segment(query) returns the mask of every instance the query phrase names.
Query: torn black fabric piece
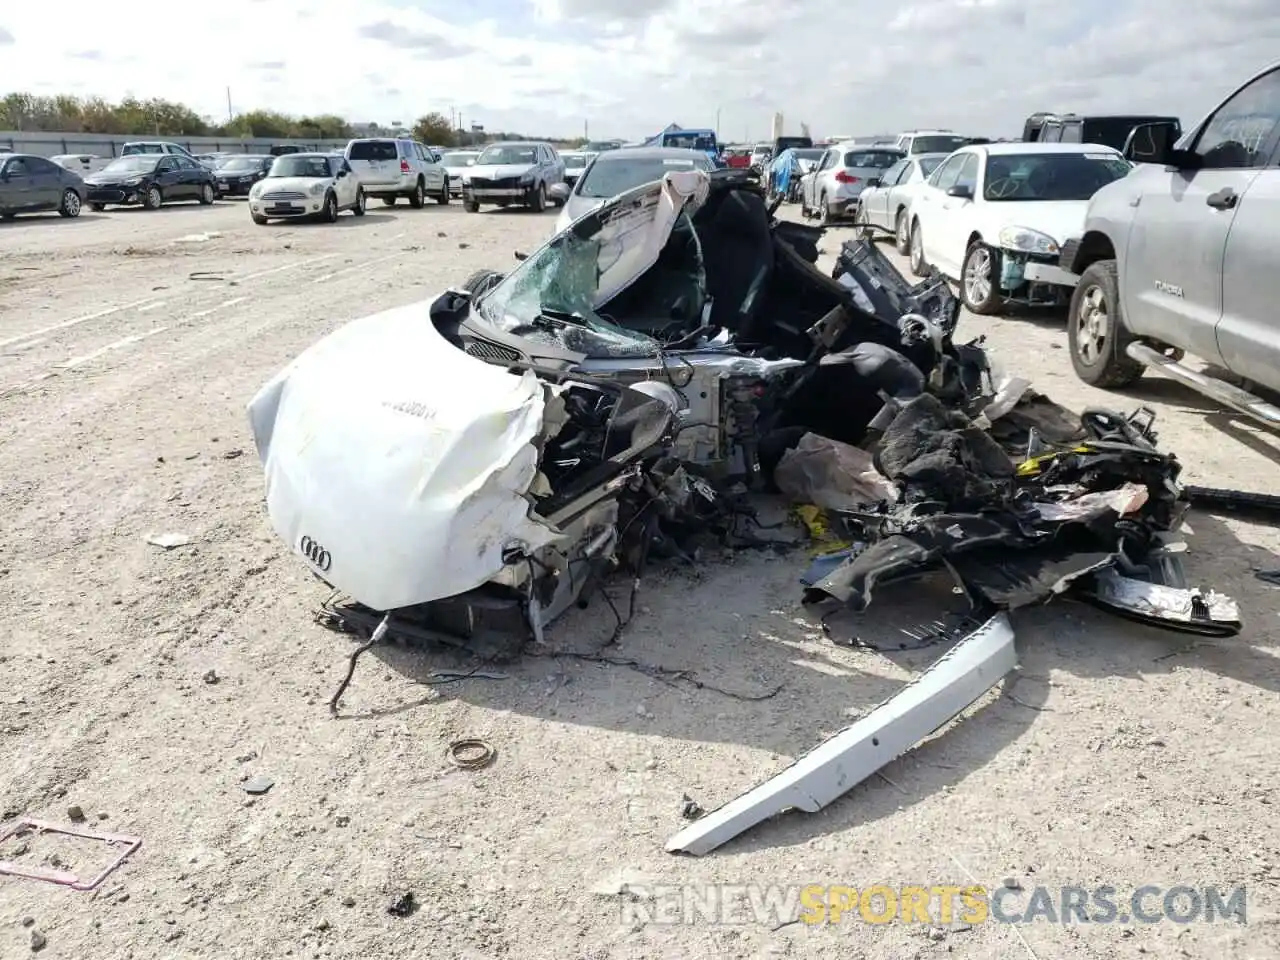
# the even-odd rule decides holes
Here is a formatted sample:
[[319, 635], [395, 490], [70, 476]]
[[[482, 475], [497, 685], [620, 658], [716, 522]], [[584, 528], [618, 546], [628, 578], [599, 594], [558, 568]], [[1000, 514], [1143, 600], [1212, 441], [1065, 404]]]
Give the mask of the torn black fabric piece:
[[886, 430], [876, 457], [878, 470], [891, 479], [903, 483], [906, 501], [937, 500], [956, 510], [967, 510], [998, 505], [1012, 492], [1013, 464], [1008, 455], [992, 438], [961, 413], [948, 411], [936, 397], [925, 393], [905, 404]]

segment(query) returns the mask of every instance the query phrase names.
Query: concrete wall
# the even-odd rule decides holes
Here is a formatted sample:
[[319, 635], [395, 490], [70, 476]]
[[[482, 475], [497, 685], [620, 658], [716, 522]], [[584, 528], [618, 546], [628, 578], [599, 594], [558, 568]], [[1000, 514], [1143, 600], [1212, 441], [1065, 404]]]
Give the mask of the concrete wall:
[[155, 137], [144, 135], [116, 136], [79, 133], [0, 131], [0, 148], [7, 148], [17, 153], [27, 153], [49, 157], [63, 154], [82, 153], [106, 157], [118, 156], [125, 142], [150, 139], [171, 141], [187, 148], [194, 154], [217, 152], [265, 153], [273, 143], [296, 143], [309, 149], [328, 150], [345, 148], [348, 140], [309, 141], [284, 138], [274, 139], [247, 139], [204, 137]]

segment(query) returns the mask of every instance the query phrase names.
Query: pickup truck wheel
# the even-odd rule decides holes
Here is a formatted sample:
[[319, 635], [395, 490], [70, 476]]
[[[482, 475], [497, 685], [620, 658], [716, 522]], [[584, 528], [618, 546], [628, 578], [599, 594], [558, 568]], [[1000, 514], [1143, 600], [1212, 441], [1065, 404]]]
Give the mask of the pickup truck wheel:
[[418, 180], [409, 199], [411, 208], [418, 209], [422, 208], [425, 203], [425, 193], [423, 181]]
[[1095, 387], [1110, 389], [1124, 387], [1138, 380], [1144, 372], [1144, 366], [1128, 357], [1125, 351], [1129, 339], [1124, 328], [1120, 305], [1116, 261], [1102, 259], [1085, 270], [1073, 293], [1069, 310], [1068, 339], [1073, 368], [1081, 380]]
[[909, 225], [905, 210], [899, 210], [896, 217], [895, 224], [895, 247], [899, 254], [907, 255], [910, 251], [910, 236]]
[[464, 209], [467, 213], [478, 213], [480, 210], [480, 204], [476, 200], [464, 197], [463, 203]]
[[975, 315], [991, 316], [999, 312], [1003, 302], [998, 282], [1001, 267], [999, 252], [977, 239], [967, 251], [962, 271], [961, 291], [963, 303]]
[[447, 175], [444, 180], [440, 194], [436, 197], [438, 204], [442, 205], [446, 205], [450, 203], [450, 184]]
[[925, 259], [923, 249], [922, 231], [918, 220], [913, 222], [910, 230], [909, 263], [912, 274], [917, 277], [926, 277], [929, 272], [928, 264]]

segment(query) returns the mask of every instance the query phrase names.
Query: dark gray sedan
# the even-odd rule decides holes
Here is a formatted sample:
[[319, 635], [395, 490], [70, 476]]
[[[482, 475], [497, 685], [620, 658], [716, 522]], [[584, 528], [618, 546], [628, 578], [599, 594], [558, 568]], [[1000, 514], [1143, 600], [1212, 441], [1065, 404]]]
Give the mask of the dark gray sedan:
[[19, 214], [57, 211], [63, 217], [79, 217], [86, 195], [85, 183], [78, 174], [40, 156], [7, 153], [0, 156], [0, 219], [10, 220]]

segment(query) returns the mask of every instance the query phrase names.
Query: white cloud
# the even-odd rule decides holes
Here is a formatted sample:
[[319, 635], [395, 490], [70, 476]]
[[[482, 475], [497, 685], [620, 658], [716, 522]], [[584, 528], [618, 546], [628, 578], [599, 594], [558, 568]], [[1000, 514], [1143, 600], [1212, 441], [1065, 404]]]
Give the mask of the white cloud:
[[[5, 79], [43, 93], [160, 96], [184, 101], [211, 117], [225, 114], [227, 86], [237, 109], [265, 108], [294, 113], [339, 112], [354, 120], [408, 121], [428, 110], [461, 109], [465, 120], [523, 132], [573, 135], [589, 120], [592, 135], [640, 136], [672, 120], [688, 126], [711, 126], [719, 110], [724, 138], [764, 137], [773, 111], [783, 111], [790, 129], [805, 120], [815, 132], [882, 133], [915, 126], [942, 126], [988, 136], [1016, 135], [1029, 112], [1047, 110], [1177, 113], [1189, 124], [1271, 58], [1280, 37], [1280, 7], [1272, 0], [1078, 0], [906, 0], [898, 5], [868, 0], [811, 0], [783, 5], [771, 0], [502, 0], [501, 7], [525, 11], [478, 22], [453, 22], [382, 0], [353, 5], [332, 0], [220, 0], [217, 18], [202, 17], [198, 39], [173, 34], [168, 21], [110, 17], [96, 21], [92, 45], [61, 30], [66, 11], [51, 4], [20, 4], [0, 15]], [[495, 2], [477, 3], [465, 9], [492, 10]]]

